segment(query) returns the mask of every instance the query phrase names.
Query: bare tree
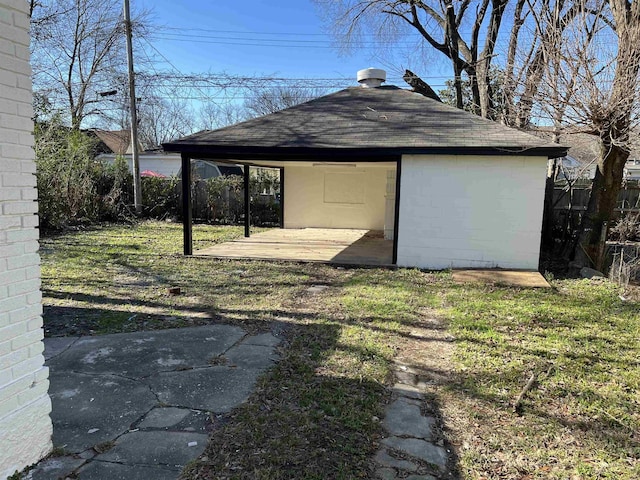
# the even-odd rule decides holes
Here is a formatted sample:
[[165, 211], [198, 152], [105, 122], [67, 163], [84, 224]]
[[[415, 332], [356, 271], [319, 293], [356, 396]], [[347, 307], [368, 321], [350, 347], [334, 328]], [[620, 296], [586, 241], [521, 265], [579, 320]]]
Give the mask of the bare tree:
[[265, 87], [254, 91], [244, 102], [244, 107], [248, 116], [253, 117], [265, 115], [309, 101], [326, 93], [323, 89], [292, 84], [285, 86], [277, 86]]
[[541, 68], [536, 66], [535, 53], [527, 68], [534, 65], [538, 78], [534, 89], [525, 80], [523, 94], [526, 102], [525, 115], [531, 115], [531, 110], [536, 108], [536, 115], [552, 123], [554, 140], [558, 139], [560, 133], [590, 133], [598, 139], [600, 151], [587, 209], [583, 216], [573, 255], [575, 266], [592, 266], [603, 269], [608, 223], [613, 217], [623, 177], [625, 165], [630, 153], [634, 123], [638, 121], [639, 110], [640, 62], [640, 3], [626, 0], [575, 0], [571, 3], [558, 5], [542, 2], [530, 11], [538, 36], [542, 39], [536, 48], [540, 50]]
[[[72, 128], [79, 129], [85, 118], [102, 113], [105, 98], [99, 93], [110, 90], [123, 76], [125, 64], [123, 26], [121, 16], [122, 10], [120, 2], [113, 0], [43, 0], [38, 2], [32, 1], [32, 57], [34, 90], [48, 97], [51, 104], [67, 111]], [[141, 15], [134, 22], [138, 32], [142, 31]]]
[[[576, 22], [583, 25], [582, 18], [599, 17], [602, 9], [597, 6], [602, 3], [587, 6], [583, 0], [517, 0], [514, 11], [506, 59], [504, 87], [505, 107], [502, 118], [505, 124], [524, 129], [532, 127], [533, 110], [537, 101], [540, 97], [539, 90], [544, 77], [549, 75], [550, 63], [554, 61], [554, 53], [564, 40], [565, 30], [569, 35], [575, 31]], [[591, 41], [591, 36], [586, 43], [587, 46]]]
[[235, 103], [227, 103], [219, 104], [210, 102], [205, 104], [199, 109], [197, 124], [199, 129], [206, 129], [211, 130], [220, 128], [240, 122], [249, 118], [247, 111], [243, 106]]
[[605, 49], [593, 48], [573, 53], [566, 61], [576, 63], [580, 82], [569, 83], [567, 87], [575, 89], [574, 99], [569, 108], [569, 117], [574, 116], [574, 124], [581, 120], [589, 130], [599, 138], [601, 155], [598, 161], [587, 209], [583, 217], [574, 256], [577, 265], [592, 265], [601, 270], [604, 264], [604, 244], [607, 234], [608, 222], [612, 219], [623, 177], [625, 164], [629, 157], [634, 121], [638, 121], [640, 54], [640, 2], [627, 0], [608, 0], [601, 20], [613, 30], [614, 47]]
[[[509, 0], [463, 0], [459, 2], [448, 0], [315, 0], [322, 8], [338, 39], [345, 45], [356, 44], [362, 39], [365, 32], [377, 32], [378, 38], [383, 43], [410, 38], [417, 33], [426, 44], [450, 60], [453, 71], [453, 83], [457, 108], [464, 108], [463, 72], [470, 81], [474, 111], [486, 118], [495, 118], [491, 77], [491, 66], [505, 10]], [[462, 35], [470, 23], [471, 28], [468, 34]]]
[[196, 122], [194, 113], [186, 102], [177, 98], [164, 98], [156, 96], [148, 96], [142, 98], [138, 104], [139, 140], [144, 149], [157, 147], [161, 144], [191, 133], [196, 129]]

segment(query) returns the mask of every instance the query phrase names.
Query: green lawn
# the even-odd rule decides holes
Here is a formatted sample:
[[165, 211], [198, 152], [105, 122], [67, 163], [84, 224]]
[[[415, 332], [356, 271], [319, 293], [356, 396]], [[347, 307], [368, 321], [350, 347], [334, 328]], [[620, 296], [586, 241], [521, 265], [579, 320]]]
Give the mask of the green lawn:
[[[181, 225], [150, 221], [136, 226], [113, 226], [42, 239], [42, 268], [46, 335], [93, 334], [195, 325], [214, 322], [235, 323], [253, 331], [282, 330], [287, 338], [280, 363], [260, 382], [251, 400], [218, 424], [204, 457], [187, 468], [184, 478], [291, 479], [346, 479], [371, 477], [371, 460], [382, 432], [378, 420], [383, 415], [393, 358], [415, 352], [416, 365], [422, 352], [430, 352], [430, 340], [414, 333], [437, 318], [454, 338], [452, 355], [441, 360], [451, 366], [445, 382], [427, 392], [445, 422], [445, 437], [456, 450], [461, 478], [476, 479], [635, 479], [640, 478], [640, 331], [639, 304], [620, 300], [618, 289], [605, 281], [554, 281], [552, 290], [515, 289], [506, 287], [455, 285], [448, 273], [428, 273], [415, 270], [341, 269], [326, 265], [185, 258], [181, 256]], [[195, 249], [242, 235], [239, 227], [194, 226]], [[525, 397], [520, 416], [510, 406], [533, 372], [540, 373], [537, 385]], [[320, 294], [310, 294], [305, 290], [316, 283], [330, 286]], [[169, 286], [181, 287], [183, 295], [167, 295]]]

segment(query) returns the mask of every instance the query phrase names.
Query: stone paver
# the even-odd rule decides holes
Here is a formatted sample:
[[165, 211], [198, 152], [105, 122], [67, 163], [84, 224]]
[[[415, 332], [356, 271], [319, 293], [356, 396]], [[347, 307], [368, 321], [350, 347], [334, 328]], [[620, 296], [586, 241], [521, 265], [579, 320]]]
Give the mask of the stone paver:
[[277, 358], [273, 353], [273, 347], [251, 344], [240, 344], [228, 350], [225, 356], [229, 366], [235, 366], [247, 369], [256, 369], [261, 370], [269, 367], [274, 363]]
[[263, 371], [255, 369], [247, 370], [225, 366], [215, 366], [213, 367], [194, 370], [162, 373], [150, 378], [145, 381], [156, 394], [161, 402], [168, 405], [199, 409], [220, 413], [228, 412], [240, 403], [246, 400], [250, 394], [258, 377]]
[[421, 439], [413, 438], [387, 437], [381, 442], [388, 447], [405, 453], [411, 456], [443, 468], [446, 466], [448, 456], [446, 450], [443, 448]]
[[281, 342], [279, 338], [269, 333], [265, 333], [246, 337], [242, 342], [242, 344], [247, 345], [257, 345], [274, 347], [278, 346]]
[[420, 407], [414, 403], [409, 403], [410, 401], [403, 397], [400, 397], [391, 404], [387, 409], [383, 425], [390, 434], [395, 435], [409, 436], [428, 440], [432, 440], [433, 436], [433, 427], [435, 422], [433, 418], [425, 417], [421, 415]]
[[208, 366], [211, 358], [225, 352], [246, 334], [238, 327], [226, 325], [211, 325], [199, 327], [118, 334], [80, 338], [68, 349], [50, 361], [51, 368], [61, 372], [73, 372], [106, 374], [110, 373], [133, 378], [142, 378], [159, 372]]
[[29, 471], [25, 477], [25, 480], [57, 480], [64, 477], [67, 473], [79, 468], [84, 462], [85, 460], [69, 456], [64, 456], [60, 457], [52, 457], [40, 462], [36, 468]]
[[165, 408], [156, 408], [152, 410], [144, 417], [143, 421], [138, 424], [138, 428], [163, 428], [175, 426], [186, 418], [191, 412], [191, 410], [182, 408], [174, 408], [169, 407]]
[[96, 460], [132, 465], [159, 465], [174, 468], [182, 468], [187, 462], [201, 454], [206, 446], [208, 436], [200, 433], [161, 431], [151, 431], [145, 432], [140, 431], [125, 434], [118, 439], [113, 447], [106, 452], [95, 457]]
[[396, 478], [396, 473], [394, 469], [392, 468], [381, 468], [377, 470], [376, 471], [376, 477], [381, 480], [395, 480]]
[[114, 463], [95, 461], [84, 466], [78, 470], [78, 478], [85, 480], [163, 480], [173, 480], [177, 479], [180, 473], [180, 469], [171, 469], [164, 467], [159, 467], [136, 465], [125, 465]]
[[67, 452], [79, 453], [96, 445], [112, 439], [128, 429], [130, 425], [157, 404], [157, 399], [147, 386], [137, 381], [113, 375], [90, 375], [67, 372], [63, 373], [52, 366], [50, 378], [50, 396], [53, 404], [52, 419], [54, 424], [53, 439], [54, 445], [62, 448]]
[[382, 424], [388, 436], [381, 441], [381, 446], [374, 459], [379, 467], [376, 471], [377, 478], [384, 480], [438, 480], [432, 473], [445, 476], [449, 455], [446, 449], [436, 444], [435, 431], [438, 422], [435, 417], [421, 414], [421, 403], [425, 401], [423, 392], [426, 386], [419, 373], [410, 367], [398, 363], [395, 370], [396, 384], [391, 388], [392, 401], [387, 408]]
[[418, 466], [416, 464], [404, 459], [397, 459], [389, 454], [386, 450], [383, 449], [377, 452], [375, 459], [379, 464], [385, 467], [394, 468], [406, 471], [407, 472], [414, 472], [418, 470]]
[[47, 345], [44, 352], [44, 356], [45, 360], [49, 360], [54, 357], [62, 353], [68, 349], [71, 345], [77, 341], [81, 337], [53, 337], [47, 339]]
[[[82, 480], [145, 479], [176, 480], [183, 466], [201, 454], [206, 447], [212, 414], [225, 414], [248, 398], [258, 377], [278, 359], [274, 350], [281, 340], [270, 334], [248, 335], [239, 327], [224, 325], [212, 325], [201, 327], [87, 337], [45, 339], [45, 353], [50, 371], [54, 447], [63, 448], [67, 455], [44, 460], [28, 473], [30, 480], [46, 480], [70, 476]], [[211, 365], [215, 358], [226, 358], [227, 365]]]

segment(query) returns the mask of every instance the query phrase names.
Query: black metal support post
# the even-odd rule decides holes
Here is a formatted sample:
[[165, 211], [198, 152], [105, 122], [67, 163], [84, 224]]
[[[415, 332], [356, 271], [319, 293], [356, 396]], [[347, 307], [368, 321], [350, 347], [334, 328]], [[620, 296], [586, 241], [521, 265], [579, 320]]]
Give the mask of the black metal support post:
[[280, 169], [280, 228], [284, 228], [284, 204], [285, 196], [284, 198], [285, 192], [285, 170], [283, 166]]
[[191, 187], [191, 159], [188, 155], [183, 153], [181, 156], [182, 166], [181, 172], [182, 176], [182, 200], [183, 222], [183, 239], [184, 255], [192, 255], [192, 210]]
[[399, 224], [400, 204], [401, 182], [401, 174], [402, 160], [403, 159], [399, 158], [396, 163], [396, 174], [395, 197], [394, 227], [393, 249], [392, 254], [392, 263], [397, 265], [398, 249], [398, 240]]
[[250, 235], [250, 174], [250, 166], [245, 164], [244, 169], [244, 232], [244, 236], [248, 238]]

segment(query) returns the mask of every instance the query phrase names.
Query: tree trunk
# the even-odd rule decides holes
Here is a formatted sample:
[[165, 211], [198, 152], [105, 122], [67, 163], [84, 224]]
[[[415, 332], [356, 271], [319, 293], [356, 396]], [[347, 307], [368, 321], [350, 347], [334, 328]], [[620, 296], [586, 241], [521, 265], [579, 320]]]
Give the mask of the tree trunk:
[[516, 60], [516, 55], [520, 30], [525, 21], [522, 16], [525, 0], [517, 0], [513, 18], [513, 22], [508, 45], [507, 61], [505, 69], [504, 86], [503, 90], [504, 98], [503, 102], [504, 106], [503, 121], [508, 126], [516, 126], [514, 110], [514, 93], [517, 83], [514, 72]]
[[477, 86], [479, 101], [479, 114], [484, 118], [495, 119], [490, 82], [489, 71], [487, 70], [488, 62], [482, 61], [478, 63], [477, 74]]
[[473, 67], [467, 67], [466, 72], [469, 77], [470, 84], [472, 96], [472, 113], [478, 115], [482, 115], [481, 105], [482, 103], [481, 89], [480, 88], [477, 70]]
[[601, 240], [606, 237], [607, 223], [615, 209], [619, 192], [621, 188], [625, 164], [629, 156], [629, 151], [614, 144], [605, 138], [612, 138], [607, 130], [601, 137], [601, 160], [596, 171], [588, 204], [581, 223], [581, 227], [575, 250], [574, 263], [575, 267], [592, 266], [600, 271], [604, 265], [604, 247]]
[[640, 68], [640, 2], [636, 1], [632, 3], [627, 0], [608, 0], [614, 21], [618, 47], [614, 74], [609, 97], [605, 104], [595, 104], [591, 109], [591, 118], [600, 133], [600, 156], [587, 209], [583, 217], [574, 256], [574, 267], [593, 264], [597, 270], [603, 268], [604, 263], [607, 222], [612, 218], [621, 186], [625, 165], [630, 153], [630, 137], [633, 133], [631, 127], [637, 100], [638, 75]]

